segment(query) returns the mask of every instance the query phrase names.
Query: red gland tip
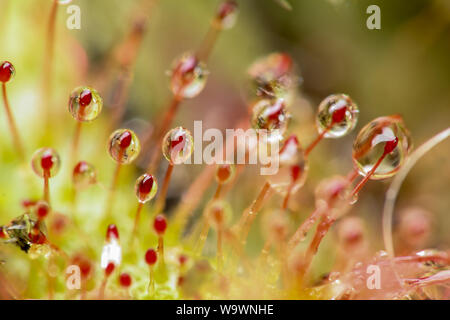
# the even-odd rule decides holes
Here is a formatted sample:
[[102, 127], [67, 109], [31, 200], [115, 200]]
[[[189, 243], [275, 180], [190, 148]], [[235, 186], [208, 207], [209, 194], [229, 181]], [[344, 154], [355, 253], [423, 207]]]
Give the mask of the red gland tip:
[[332, 123], [334, 124], [342, 122], [345, 118], [346, 113], [347, 111], [347, 107], [345, 106], [341, 108], [334, 111], [332, 115]]
[[274, 105], [269, 108], [268, 113], [268, 119], [271, 121], [279, 121], [280, 114], [281, 115], [282, 115], [284, 111], [284, 104], [283, 100], [280, 99], [276, 101]]
[[36, 205], [37, 201], [36, 200], [26, 199], [21, 202], [23, 203], [21, 203], [24, 208], [28, 208]]
[[131, 276], [127, 273], [122, 273], [119, 278], [119, 282], [121, 286], [127, 288], [131, 286], [132, 280]]
[[85, 107], [89, 105], [91, 103], [92, 99], [92, 94], [90, 90], [86, 89], [80, 93], [79, 100], [79, 102], [80, 106]]
[[157, 254], [155, 250], [153, 249], [148, 249], [145, 255], [145, 260], [148, 265], [154, 265], [156, 263], [157, 259]]
[[167, 227], [167, 221], [164, 215], [160, 214], [159, 214], [155, 217], [154, 222], [154, 228], [157, 234], [158, 233], [160, 235], [164, 234]]
[[290, 135], [285, 141], [282, 147], [279, 152], [279, 154], [281, 154], [286, 151], [289, 145], [294, 144], [295, 146], [299, 146], [300, 145], [298, 139], [296, 135]]
[[387, 141], [386, 142], [384, 149], [384, 154], [388, 154], [392, 152], [396, 147], [398, 143], [398, 139], [396, 136], [393, 140]]
[[187, 262], [187, 258], [188, 259], [186, 255], [182, 254], [181, 254], [178, 259], [179, 260], [179, 264], [182, 265], [183, 265]]
[[178, 145], [182, 143], [181, 147], [180, 145], [180, 150], [183, 149], [184, 149], [184, 143], [185, 139], [186, 139], [184, 134], [182, 134], [176, 139], [172, 139], [171, 142], [171, 148], [173, 149], [178, 146]]
[[146, 174], [144, 178], [142, 180], [139, 185], [139, 193], [143, 194], [145, 195], [150, 193], [152, 189], [154, 183], [154, 179], [152, 175], [150, 175]]
[[120, 148], [125, 149], [129, 147], [132, 141], [132, 134], [128, 131], [124, 131], [126, 132], [123, 132], [119, 139], [119, 144]]
[[112, 274], [115, 269], [115, 264], [111, 262], [106, 266], [105, 271], [105, 275], [108, 277]]
[[291, 168], [291, 176], [293, 181], [297, 181], [297, 180], [300, 176], [301, 175], [301, 171], [302, 171], [300, 166], [296, 165]]
[[88, 278], [89, 275], [91, 271], [91, 265], [89, 261], [87, 260], [83, 260], [85, 261], [80, 262], [79, 266], [80, 268], [81, 275], [84, 279]]
[[47, 151], [42, 155], [41, 160], [41, 166], [43, 170], [50, 170], [52, 167], [54, 163], [53, 160], [53, 156], [51, 152], [52, 151]]
[[237, 8], [237, 4], [235, 1], [229, 0], [224, 2], [219, 6], [219, 8], [217, 14], [218, 19], [221, 20], [225, 19], [228, 15], [232, 14], [236, 9]]
[[6, 234], [4, 230], [4, 227], [2, 226], [0, 226], [0, 238], [4, 238], [2, 239], [6, 238]]
[[180, 64], [175, 72], [179, 72], [183, 76], [194, 71], [198, 64], [198, 60], [196, 56], [194, 55], [190, 55]]
[[13, 65], [9, 62], [8, 61], [4, 61], [0, 66], [0, 82], [1, 82], [5, 83], [9, 81], [14, 73], [14, 69]]
[[220, 164], [217, 170], [217, 176], [220, 181], [227, 181], [230, 176], [232, 172], [231, 165], [227, 164], [222, 164], [221, 166]]
[[119, 233], [116, 225], [114, 224], [110, 224], [107, 229], [106, 238], [107, 241], [110, 241], [112, 237], [116, 239], [119, 239]]
[[47, 216], [50, 211], [50, 209], [47, 203], [43, 202], [37, 205], [37, 213], [38, 219], [42, 220], [43, 219]]

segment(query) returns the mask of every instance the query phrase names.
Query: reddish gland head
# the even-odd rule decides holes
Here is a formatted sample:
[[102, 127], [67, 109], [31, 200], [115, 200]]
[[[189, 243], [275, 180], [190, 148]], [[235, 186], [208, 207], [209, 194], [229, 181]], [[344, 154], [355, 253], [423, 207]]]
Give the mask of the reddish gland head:
[[183, 134], [179, 136], [178, 135], [177, 139], [172, 139], [171, 142], [171, 149], [178, 148], [180, 148], [177, 150], [181, 150], [185, 148], [184, 147], [185, 135]]
[[89, 105], [91, 103], [92, 99], [92, 94], [90, 90], [86, 89], [82, 91], [79, 97], [79, 102], [80, 106], [85, 107]]
[[219, 7], [217, 15], [218, 19], [221, 20], [225, 19], [228, 15], [232, 14], [236, 9], [237, 7], [237, 5], [235, 1], [224, 1]]
[[50, 210], [49, 206], [45, 203], [40, 203], [37, 208], [37, 213], [38, 219], [44, 219], [48, 214]]
[[281, 54], [279, 63], [278, 68], [278, 77], [280, 77], [288, 73], [292, 68], [293, 63], [292, 59], [288, 54], [284, 53], [282, 54]]
[[167, 227], [167, 221], [164, 215], [160, 214], [156, 216], [154, 220], [154, 228], [157, 234], [161, 235], [164, 234]]
[[293, 166], [292, 165], [291, 172], [291, 176], [293, 181], [297, 181], [297, 180], [300, 176], [302, 171], [301, 167], [297, 165]]
[[180, 255], [178, 259], [180, 264], [180, 265], [184, 265], [187, 261], [188, 257], [187, 259], [187, 256], [186, 256], [182, 254], [183, 255]]
[[152, 249], [148, 249], [145, 255], [145, 260], [148, 265], [154, 265], [156, 263], [157, 259], [157, 255], [156, 251]]
[[79, 265], [80, 269], [81, 275], [84, 279], [88, 278], [91, 272], [91, 267], [92, 269], [90, 262], [87, 260], [82, 260]]
[[196, 57], [192, 55], [183, 60], [181, 64], [180, 64], [175, 72], [179, 72], [183, 77], [186, 76], [188, 76], [188, 74], [193, 72], [197, 66], [198, 65], [198, 61]]
[[220, 181], [225, 181], [230, 177], [232, 170], [230, 165], [226, 164], [219, 166], [217, 172], [217, 177], [219, 180]]
[[6, 234], [4, 230], [4, 227], [0, 226], [0, 238], [6, 238]]
[[37, 201], [36, 200], [26, 199], [22, 201], [22, 205], [24, 208], [28, 208], [33, 206], [36, 205]]
[[52, 167], [54, 163], [53, 160], [53, 156], [51, 152], [49, 151], [44, 152], [44, 153], [41, 158], [41, 166], [43, 170], [50, 170]]
[[123, 287], [127, 288], [131, 286], [132, 281], [131, 276], [127, 273], [122, 273], [119, 278], [120, 285]]
[[105, 276], [109, 277], [113, 272], [115, 269], [115, 264], [111, 262], [110, 262], [105, 269]]
[[279, 119], [280, 115], [282, 115], [284, 111], [284, 105], [281, 101], [277, 101], [274, 105], [269, 108], [268, 113], [268, 120], [270, 121], [277, 122], [281, 119]]
[[110, 241], [112, 238], [119, 239], [119, 235], [118, 230], [115, 224], [110, 224], [107, 229], [106, 238], [107, 241]]
[[2, 63], [0, 67], [0, 82], [6, 83], [7, 82], [10, 80], [14, 72], [14, 68], [12, 64], [9, 62], [6, 61]]
[[296, 135], [290, 135], [285, 141], [282, 147], [279, 152], [279, 154], [283, 154], [281, 153], [285, 152], [289, 145], [294, 144], [297, 146], [299, 146], [299, 142]]
[[146, 174], [144, 178], [142, 180], [139, 185], [139, 193], [145, 195], [150, 193], [153, 187], [154, 181], [154, 179], [152, 175], [150, 175]]
[[388, 154], [392, 152], [396, 147], [398, 143], [398, 139], [396, 136], [393, 140], [387, 141], [386, 142], [384, 149], [384, 154]]
[[347, 107], [342, 107], [342, 108], [335, 110], [332, 115], [332, 124], [334, 124], [342, 122], [345, 118], [346, 113], [347, 111]]
[[74, 170], [74, 174], [81, 174], [86, 171], [87, 171], [89, 167], [87, 163], [85, 161], [81, 161], [75, 166]]
[[125, 131], [119, 138], [119, 145], [121, 149], [125, 149], [129, 147], [132, 141], [132, 135], [129, 131]]

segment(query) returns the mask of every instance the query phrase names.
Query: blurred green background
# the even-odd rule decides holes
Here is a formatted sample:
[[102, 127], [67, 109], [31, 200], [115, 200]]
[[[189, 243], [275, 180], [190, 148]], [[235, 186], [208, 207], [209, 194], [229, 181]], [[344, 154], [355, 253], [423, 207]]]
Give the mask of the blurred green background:
[[[450, 125], [450, 0], [290, 0], [292, 11], [285, 10], [273, 0], [238, 0], [240, 11], [236, 27], [222, 33], [208, 63], [210, 74], [206, 88], [199, 97], [185, 102], [176, 119], [176, 123], [192, 129], [194, 120], [204, 120], [204, 127], [231, 128], [247, 111], [247, 68], [255, 59], [275, 51], [288, 52], [297, 64], [302, 80], [297, 103], [293, 107], [294, 120], [290, 130], [299, 134], [302, 144], [306, 146], [314, 137], [314, 112], [319, 102], [331, 93], [348, 93], [360, 107], [360, 116], [356, 131], [343, 139], [323, 142], [311, 157], [310, 174], [306, 186], [296, 197], [299, 221], [313, 209], [313, 190], [320, 180], [334, 174], [346, 174], [351, 167], [351, 141], [363, 125], [375, 117], [397, 113], [402, 114], [416, 146]], [[62, 150], [67, 149], [72, 133], [73, 121], [67, 111], [67, 97], [74, 87], [85, 83], [94, 85], [101, 82], [100, 75], [117, 67], [105, 63], [130, 31], [136, 13], [151, 15], [138, 56], [123, 125], [131, 125], [135, 120], [152, 122], [166, 107], [171, 96], [166, 75], [174, 58], [186, 51], [195, 51], [205, 35], [219, 0], [160, 0], [151, 12], [139, 12], [140, 0], [73, 0], [81, 9], [81, 30], [69, 30], [65, 27], [68, 16], [65, 5], [58, 11], [55, 54], [55, 80], [52, 106], [54, 120], [60, 129], [69, 126], [70, 130], [58, 131], [52, 142]], [[41, 79], [46, 21], [51, 4], [51, 0], [0, 0], [0, 59], [12, 61], [16, 65], [17, 75], [10, 87], [10, 94], [16, 116], [30, 151], [42, 143], [35, 133], [40, 131], [39, 87]], [[434, 233], [429, 246], [448, 247], [450, 243], [450, 200], [450, 147], [448, 140], [431, 152], [416, 167], [406, 181], [399, 198], [399, 208], [417, 204], [434, 213]], [[382, 248], [380, 236], [380, 215], [388, 182], [371, 182], [352, 213], [365, 217], [376, 247]], [[16, 191], [24, 187], [14, 184], [13, 166], [7, 126], [3, 123], [0, 127], [0, 136], [4, 142], [0, 151], [2, 181], [12, 181], [13, 188], [2, 188], [1, 209], [10, 219], [19, 212], [19, 200], [25, 197]], [[240, 213], [256, 193], [255, 184], [263, 184], [263, 177], [253, 178], [256, 171], [247, 170], [228, 197], [236, 214]], [[177, 172], [169, 196], [178, 199], [198, 169], [183, 168]], [[366, 8], [374, 3], [381, 8], [381, 30], [368, 30]], [[99, 131], [92, 126], [87, 129], [84, 154], [92, 157], [100, 145], [93, 141]], [[105, 156], [94, 161], [99, 169], [101, 178], [109, 177], [113, 164]], [[103, 123], [110, 114], [107, 103], [99, 123]], [[259, 238], [258, 229], [252, 237]], [[250, 190], [244, 197], [242, 190]]]

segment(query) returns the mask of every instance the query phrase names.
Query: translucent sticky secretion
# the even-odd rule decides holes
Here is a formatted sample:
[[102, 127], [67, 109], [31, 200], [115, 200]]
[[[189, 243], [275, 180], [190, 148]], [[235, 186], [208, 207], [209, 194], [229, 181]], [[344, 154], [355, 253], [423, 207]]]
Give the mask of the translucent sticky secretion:
[[97, 182], [97, 179], [95, 167], [91, 164], [87, 162], [83, 161], [79, 161], [74, 168], [72, 176], [72, 180], [74, 185], [77, 189], [82, 189], [94, 184]]
[[234, 26], [237, 19], [238, 13], [238, 6], [236, 2], [231, 0], [228, 0], [221, 3], [217, 11], [215, 19], [213, 21], [213, 26], [219, 29], [225, 30], [230, 29]]
[[109, 153], [112, 159], [119, 163], [124, 164], [128, 164], [132, 162], [136, 159], [139, 154], [141, 148], [139, 140], [136, 134], [132, 130], [126, 129], [118, 129], [112, 133], [109, 139], [108, 148]]
[[61, 164], [60, 158], [58, 153], [54, 149], [45, 147], [40, 149], [39, 149], [33, 154], [31, 162], [32, 168], [36, 175], [40, 177], [45, 177], [50, 178], [54, 176], [59, 172]]
[[231, 207], [227, 201], [221, 200], [216, 200], [207, 205], [205, 213], [208, 220], [212, 227], [216, 229], [222, 228], [229, 224], [232, 218], [232, 212]]
[[290, 117], [290, 116], [283, 99], [260, 99], [252, 106], [252, 118], [251, 123], [253, 128], [260, 131], [265, 130], [268, 137], [268, 141], [279, 141], [283, 139], [283, 136], [287, 129]]
[[297, 138], [293, 135], [286, 139], [279, 153], [278, 162], [278, 169], [275, 174], [266, 176], [267, 181], [276, 192], [284, 196], [288, 193], [293, 194], [297, 192], [304, 184], [306, 180], [308, 171], [308, 167], [304, 152], [299, 143]]
[[83, 86], [84, 87], [79, 87], [73, 90], [70, 96], [68, 105], [69, 111], [74, 119], [81, 122], [88, 122], [96, 119], [100, 115], [103, 105], [103, 101], [98, 92], [94, 89], [89, 87]]
[[357, 106], [348, 95], [342, 94], [333, 94], [324, 99], [319, 106], [316, 119], [316, 123], [319, 134], [325, 132], [324, 137], [329, 138], [338, 138], [344, 136], [353, 130], [358, 120], [359, 110]]
[[172, 164], [180, 164], [184, 162], [191, 157], [194, 147], [194, 143], [192, 135], [189, 130], [182, 127], [176, 127], [168, 132], [163, 139], [162, 150], [164, 157]]
[[157, 192], [158, 188], [157, 182], [153, 175], [146, 174], [142, 174], [136, 181], [135, 188], [135, 193], [137, 198], [139, 202], [144, 203], [148, 202], [149, 201], [154, 198]]
[[370, 178], [375, 180], [387, 178], [393, 176], [398, 171], [405, 161], [412, 147], [410, 134], [404, 124], [402, 117], [398, 115], [381, 117], [375, 119], [362, 128], [354, 142], [352, 155], [354, 164], [361, 175], [365, 176], [371, 171], [374, 166], [378, 164], [378, 166]]
[[183, 98], [194, 98], [202, 91], [206, 84], [208, 73], [206, 69], [206, 65], [202, 62], [192, 53], [186, 53], [174, 62], [171, 77], [170, 88], [175, 96]]
[[287, 104], [291, 103], [295, 94], [295, 91], [299, 83], [299, 76], [296, 74], [294, 64], [292, 59], [288, 54], [276, 52], [270, 54], [255, 61], [248, 69], [248, 74], [250, 77], [252, 89], [258, 96], [272, 98], [281, 98], [285, 100]]

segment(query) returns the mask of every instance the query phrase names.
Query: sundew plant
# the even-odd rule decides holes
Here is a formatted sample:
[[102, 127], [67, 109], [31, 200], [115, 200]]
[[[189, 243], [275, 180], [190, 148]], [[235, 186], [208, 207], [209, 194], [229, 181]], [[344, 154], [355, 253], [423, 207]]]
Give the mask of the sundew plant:
[[[447, 0], [377, 1], [325, 0], [219, 0], [215, 1], [141, 0], [126, 1], [50, 0], [1, 0], [0, 5], [0, 234], [0, 299], [270, 299], [351, 299], [450, 299], [449, 141], [450, 129], [450, 4]], [[261, 157], [261, 150], [266, 150], [270, 158]]]

